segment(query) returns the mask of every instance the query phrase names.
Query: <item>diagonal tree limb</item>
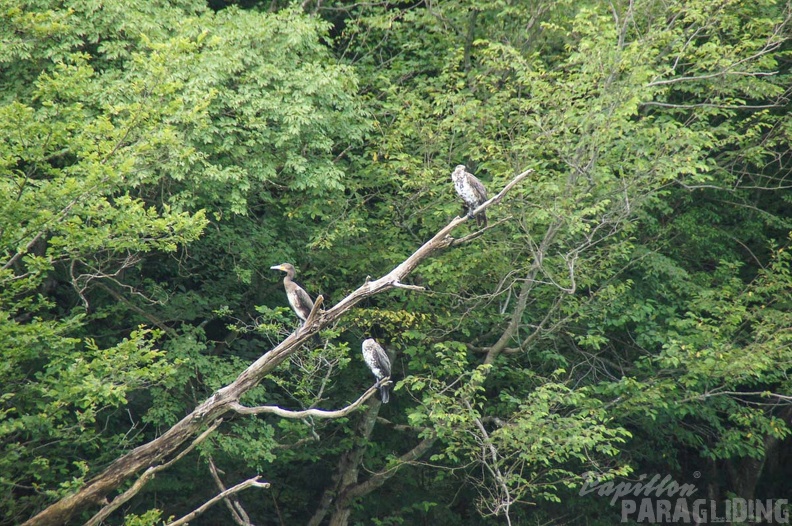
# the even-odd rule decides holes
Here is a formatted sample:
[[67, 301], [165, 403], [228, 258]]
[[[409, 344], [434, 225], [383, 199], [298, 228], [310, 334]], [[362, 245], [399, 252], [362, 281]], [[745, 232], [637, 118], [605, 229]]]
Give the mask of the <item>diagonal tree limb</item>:
[[256, 476], [232, 487], [222, 492], [202, 505], [198, 508], [181, 518], [168, 524], [167, 526], [180, 526], [188, 524], [192, 520], [199, 516], [219, 501], [224, 499], [249, 487], [267, 488], [271, 487], [269, 483], [260, 481], [261, 476]]
[[471, 216], [475, 216], [479, 213], [492, 205], [500, 203], [511, 188], [517, 184], [523, 179], [535, 171], [533, 169], [529, 169], [516, 176], [497, 194], [482, 204], [472, 212]]
[[[360, 461], [366, 447], [360, 447], [341, 458], [342, 469], [339, 482], [334, 488], [330, 488], [326, 491], [319, 508], [307, 526], [315, 526], [321, 523], [333, 506], [333, 513], [329, 520], [329, 526], [347, 525], [354, 501], [369, 494], [382, 486], [404, 466], [417, 460], [430, 450], [436, 440], [437, 436], [433, 435], [424, 439], [417, 445], [394, 461], [382, 470], [375, 473], [363, 482], [357, 482]], [[373, 427], [380, 404], [376, 402], [372, 407], [373, 411], [369, 414], [367, 423], [368, 435]]]
[[[252, 526], [248, 515], [241, 506], [236, 498], [226, 497], [224, 501], [230, 512], [235, 523], [240, 526]], [[227, 490], [219, 475], [218, 470], [211, 456], [207, 459], [211, 475], [220, 491], [223, 492]]]
[[223, 420], [218, 419], [186, 448], [171, 460], [163, 464], [148, 468], [134, 484], [127, 490], [116, 498], [85, 523], [85, 526], [96, 526], [122, 505], [128, 501], [138, 493], [145, 485], [150, 480], [155, 477], [156, 473], [169, 467], [185, 456], [219, 427]]
[[[317, 304], [306, 322], [276, 346], [256, 360], [231, 383], [220, 389], [160, 436], [120, 457], [76, 492], [55, 502], [24, 523], [23, 526], [56, 526], [66, 523], [74, 514], [92, 506], [100, 506], [106, 503], [105, 496], [140, 471], [156, 463], [179, 448], [200, 430], [207, 423], [220, 417], [231, 410], [231, 405], [238, 402], [241, 396], [256, 385], [315, 333], [334, 322], [361, 301], [374, 295], [394, 288], [402, 281], [423, 261], [431, 255], [450, 246], [454, 240], [449, 234], [468, 218], [457, 216], [406, 259], [387, 274], [374, 281], [367, 281], [330, 309], [320, 312]], [[477, 208], [474, 212], [478, 213], [501, 201], [509, 189], [534, 171], [527, 170], [512, 179], [497, 195]]]
[[364, 496], [370, 493], [381, 486], [398, 472], [401, 467], [417, 460], [430, 450], [436, 440], [436, 436], [433, 435], [424, 439], [413, 448], [396, 459], [393, 465], [374, 474], [365, 481], [350, 488], [343, 496], [347, 501]]

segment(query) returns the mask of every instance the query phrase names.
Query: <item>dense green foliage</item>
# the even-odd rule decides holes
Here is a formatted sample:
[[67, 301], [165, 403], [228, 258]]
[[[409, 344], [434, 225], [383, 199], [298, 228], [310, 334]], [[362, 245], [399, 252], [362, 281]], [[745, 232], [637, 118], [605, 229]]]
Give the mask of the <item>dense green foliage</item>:
[[[388, 272], [460, 211], [448, 177], [455, 164], [466, 164], [494, 193], [527, 167], [535, 171], [489, 211], [490, 227], [482, 235], [422, 263], [410, 278], [428, 292], [397, 289], [364, 302], [322, 334], [323, 345], [302, 348], [241, 400], [247, 405], [340, 408], [355, 400], [373, 381], [359, 354], [360, 340], [372, 335], [394, 352], [395, 392], [365, 433], [362, 412], [331, 420], [232, 416], [190, 455], [159, 475], [106, 523], [149, 524], [188, 513], [219, 492], [207, 466], [217, 465], [227, 486], [260, 473], [273, 486], [238, 495], [254, 524], [307, 524], [348, 465], [379, 485], [343, 504], [350, 524], [481, 524], [566, 522], [612, 523], [620, 513], [604, 499], [577, 494], [587, 472], [605, 478], [658, 473], [696, 484], [707, 495], [779, 498], [789, 494], [792, 342], [792, 275], [788, 113], [790, 6], [779, 1], [687, 0], [632, 2], [517, 1], [392, 3], [307, 2], [85, 1], [9, 0], [0, 6], [0, 433], [0, 524], [17, 524], [79, 487], [119, 455], [159, 435], [287, 335], [296, 325], [273, 264], [293, 262], [306, 289], [332, 305], [367, 279]], [[193, 523], [231, 523], [228, 509], [221, 504]], [[416, 460], [404, 456], [418, 444], [432, 445]], [[328, 507], [325, 519], [342, 525], [339, 508]], [[455, 235], [473, 232], [469, 221]]]

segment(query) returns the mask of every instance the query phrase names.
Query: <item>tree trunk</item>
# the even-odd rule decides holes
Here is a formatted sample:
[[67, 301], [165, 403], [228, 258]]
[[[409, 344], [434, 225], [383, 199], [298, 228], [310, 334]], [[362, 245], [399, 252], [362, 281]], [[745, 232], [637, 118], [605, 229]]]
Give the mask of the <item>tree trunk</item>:
[[[382, 403], [373, 396], [368, 403], [368, 408], [362, 415], [355, 428], [354, 434], [356, 446], [342, 454], [339, 460], [337, 471], [333, 478], [335, 484], [324, 491], [319, 507], [308, 523], [308, 526], [319, 526], [334, 502], [336, 496], [342, 495], [347, 489], [357, 483], [359, 472], [359, 467], [366, 450], [366, 446], [374, 426]], [[330, 519], [330, 525], [346, 525], [350, 514], [348, 507], [341, 510], [336, 507]]]
[[382, 403], [371, 397], [369, 408], [361, 419], [357, 427], [356, 432], [361, 439], [357, 446], [350, 451], [344, 453], [339, 461], [338, 472], [334, 478], [335, 484], [324, 492], [318, 509], [308, 523], [308, 526], [319, 526], [332, 507], [333, 509], [329, 524], [331, 526], [347, 526], [351, 512], [351, 507], [355, 500], [365, 496], [382, 486], [389, 479], [397, 473], [400, 468], [424, 455], [432, 446], [437, 438], [433, 436], [424, 439], [412, 449], [398, 458], [395, 464], [376, 473], [363, 482], [358, 483], [359, 467], [366, 450], [366, 446], [374, 425]]
[[382, 404], [378, 399], [371, 397], [369, 409], [364, 414], [357, 427], [357, 445], [350, 451], [344, 454], [339, 462], [339, 482], [336, 486], [334, 493], [339, 496], [330, 520], [330, 526], [346, 526], [351, 512], [349, 505], [352, 503], [344, 497], [349, 490], [357, 484], [359, 475], [359, 468], [367, 448], [370, 436], [373, 429]]
[[[767, 435], [764, 439], [764, 455], [759, 459], [748, 457], [742, 457], [728, 462], [728, 468], [734, 493], [739, 497], [748, 500], [752, 500], [756, 498], [756, 487], [767, 465], [768, 458], [773, 458], [777, 456], [778, 451], [780, 444], [780, 440], [774, 436]], [[792, 408], [788, 407], [781, 411], [780, 417], [788, 422], [792, 414]]]

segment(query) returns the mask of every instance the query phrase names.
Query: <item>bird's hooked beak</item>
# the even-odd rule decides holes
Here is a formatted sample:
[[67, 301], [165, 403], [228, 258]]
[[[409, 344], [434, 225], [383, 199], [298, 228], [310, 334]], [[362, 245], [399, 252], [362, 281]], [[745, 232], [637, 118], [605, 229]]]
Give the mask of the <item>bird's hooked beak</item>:
[[276, 266], [271, 266], [270, 269], [279, 270], [283, 270], [283, 269], [282, 265], [274, 265]]

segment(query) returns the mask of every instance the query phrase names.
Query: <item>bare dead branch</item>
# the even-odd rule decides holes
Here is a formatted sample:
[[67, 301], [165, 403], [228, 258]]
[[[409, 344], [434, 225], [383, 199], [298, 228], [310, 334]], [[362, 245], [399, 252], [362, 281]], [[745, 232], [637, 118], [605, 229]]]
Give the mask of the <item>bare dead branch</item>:
[[126, 491], [115, 498], [88, 521], [85, 524], [85, 526], [95, 526], [99, 524], [118, 508], [137, 494], [145, 485], [150, 480], [160, 471], [166, 469], [178, 461], [189, 453], [219, 427], [223, 420], [219, 419], [197, 437], [191, 444], [171, 460], [163, 464], [151, 467], [145, 471], [137, 481]]
[[[771, 72], [755, 72], [722, 70], [722, 71], [706, 74], [694, 76], [678, 77], [670, 79], [665, 79], [651, 82], [646, 85], [650, 87], [671, 84], [688, 81], [705, 80], [729, 75], [742, 76], [752, 76], [756, 77], [767, 76], [773, 76], [779, 73], [777, 71]], [[757, 54], [756, 57], [761, 56]]]
[[249, 487], [269, 488], [270, 484], [266, 482], [260, 482], [261, 476], [256, 476], [232, 487], [222, 492], [182, 518], [168, 524], [167, 526], [181, 526], [187, 524], [192, 520], [199, 516], [219, 501], [224, 499]]
[[[783, 44], [785, 39], [780, 38], [776, 39], [769, 38], [763, 48], [752, 55], [736, 61], [718, 71], [711, 73], [678, 77], [667, 79], [655, 80], [647, 84], [647, 87], [666, 85], [689, 81], [703, 80], [721, 77], [729, 75], [742, 76], [752, 76], [756, 77], [771, 76], [778, 74], [778, 71], [770, 72], [735, 71], [735, 67], [748, 63], [776, 50]], [[779, 24], [775, 29], [772, 37], [776, 37], [781, 28], [784, 24]]]
[[534, 265], [529, 272], [529, 278], [524, 281], [521, 287], [518, 297], [517, 303], [507, 326], [499, 339], [488, 351], [484, 363], [489, 364], [493, 363], [497, 357], [502, 353], [517, 331], [524, 311], [527, 306], [528, 298], [533, 289], [534, 284], [533, 279], [540, 268], [538, 265]]
[[410, 290], [421, 291], [425, 291], [426, 289], [425, 287], [413, 285], [404, 284], [400, 282], [394, 282], [393, 285], [396, 288], [400, 288]]
[[3, 265], [2, 270], [5, 270], [9, 268], [21, 257], [32, 249], [38, 241], [43, 236], [44, 232], [39, 232], [25, 247], [24, 249], [17, 252]]
[[148, 320], [153, 325], [159, 328], [164, 332], [172, 336], [176, 336], [176, 331], [154, 316], [150, 313], [139, 307], [132, 302], [123, 295], [111, 288], [101, 281], [98, 281], [98, 285], [115, 299], [123, 304], [127, 307], [136, 312]]
[[330, 419], [343, 417], [353, 412], [358, 408], [377, 391], [379, 386], [375, 385], [370, 388], [359, 398], [353, 403], [342, 409], [333, 411], [318, 409], [310, 409], [299, 411], [292, 411], [281, 408], [277, 406], [267, 406], [247, 407], [235, 402], [229, 405], [230, 409], [240, 414], [251, 415], [256, 415], [264, 413], [274, 414], [284, 418], [295, 419], [300, 419], [310, 417], [322, 419]]
[[318, 435], [314, 436], [305, 437], [289, 444], [277, 444], [273, 446], [273, 449], [277, 449], [284, 450], [294, 449], [302, 446], [305, 444], [318, 441], [319, 439]]
[[534, 171], [533, 169], [529, 169], [516, 176], [497, 194], [482, 204], [472, 212], [471, 216], [475, 216], [491, 206], [500, 202], [505, 196], [509, 190]]
[[[224, 501], [230, 512], [235, 523], [241, 526], [252, 526], [249, 516], [241, 506], [239, 502], [236, 498], [226, 497]], [[216, 466], [211, 456], [208, 459], [208, 463], [211, 475], [220, 491], [223, 492], [227, 490], [219, 475], [219, 471]]]
[[320, 308], [323, 303], [324, 298], [320, 294], [316, 299], [313, 307], [309, 315], [304, 324], [305, 326], [309, 326], [313, 323], [317, 316], [320, 311]]

